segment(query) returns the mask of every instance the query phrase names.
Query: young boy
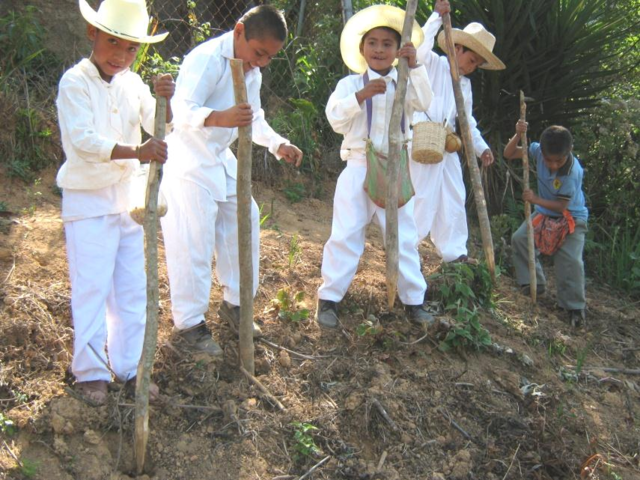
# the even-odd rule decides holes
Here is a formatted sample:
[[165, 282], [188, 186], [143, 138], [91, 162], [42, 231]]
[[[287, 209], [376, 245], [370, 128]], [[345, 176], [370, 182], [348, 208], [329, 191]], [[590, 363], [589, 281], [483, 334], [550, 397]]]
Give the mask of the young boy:
[[[411, 161], [411, 173], [416, 193], [414, 213], [419, 235], [421, 241], [429, 235], [443, 261], [467, 261], [467, 245], [468, 233], [465, 206], [466, 193], [460, 161], [457, 153], [445, 153], [441, 163], [426, 165]], [[481, 158], [483, 166], [490, 166], [494, 161], [493, 154], [481, 135], [472, 113], [472, 92], [470, 79], [466, 77], [479, 68], [490, 70], [500, 70], [506, 67], [492, 52], [496, 38], [478, 23], [470, 23], [464, 30], [454, 29], [452, 33], [455, 47], [466, 114], [472, 134], [475, 154]], [[439, 56], [432, 51], [434, 37], [442, 25], [441, 16], [450, 11], [449, 1], [445, 0], [436, 0], [434, 12], [423, 27], [425, 41], [418, 50], [417, 59], [426, 66], [433, 87], [434, 99], [429, 109], [415, 114], [413, 124], [423, 121], [445, 122], [455, 130], [457, 113], [449, 63], [446, 56]], [[446, 51], [443, 31], [438, 37], [438, 45]]]
[[[342, 300], [354, 276], [365, 245], [365, 229], [374, 217], [384, 232], [385, 226], [385, 210], [374, 203], [363, 188], [367, 171], [366, 154], [367, 140], [378, 152], [388, 153], [389, 124], [398, 73], [393, 65], [398, 57], [407, 58], [410, 69], [408, 89], [404, 109], [403, 132], [408, 132], [408, 121], [415, 110], [427, 110], [432, 97], [430, 82], [424, 67], [417, 64], [415, 46], [411, 43], [400, 46], [402, 30], [405, 12], [396, 7], [378, 5], [364, 9], [352, 17], [345, 26], [341, 39], [341, 53], [346, 65], [358, 74], [342, 78], [330, 97], [326, 109], [328, 120], [336, 132], [344, 135], [341, 150], [341, 158], [348, 163], [338, 179], [335, 193], [331, 236], [324, 248], [322, 267], [323, 283], [318, 292], [317, 321], [321, 327], [334, 328], [338, 326], [337, 304]], [[398, 293], [412, 321], [423, 325], [433, 323], [433, 319], [423, 308], [422, 304], [426, 288], [426, 283], [420, 269], [420, 261], [416, 246], [418, 238], [413, 217], [413, 201], [398, 209], [399, 274]], [[422, 41], [420, 28], [416, 23], [411, 39], [418, 44]]]
[[[146, 283], [142, 228], [133, 221], [128, 212], [129, 179], [139, 164], [151, 161], [166, 162], [167, 144], [154, 138], [141, 142], [141, 124], [150, 135], [154, 130], [155, 100], [140, 77], [129, 70], [142, 43], [154, 43], [163, 40], [167, 35], [147, 36], [149, 21], [144, 0], [105, 0], [96, 12], [84, 0], [80, 0], [81, 13], [88, 23], [87, 32], [92, 44], [92, 53], [65, 73], [60, 81], [57, 102], [59, 121], [66, 160], [58, 173], [57, 182], [63, 192], [62, 205], [72, 292], [71, 305], [74, 327], [74, 355], [72, 366], [77, 391], [89, 401], [99, 405], [105, 403], [112, 372], [132, 388], [142, 348], [146, 316]], [[171, 75], [164, 75], [153, 81], [156, 94], [171, 99], [175, 88]], [[172, 119], [171, 108], [167, 107], [167, 123]], [[158, 396], [157, 386], [153, 386], [151, 395]]]
[[[555, 269], [559, 307], [568, 310], [571, 324], [575, 326], [584, 321], [586, 305], [584, 267], [582, 256], [587, 227], [588, 213], [582, 188], [583, 170], [577, 158], [572, 154], [573, 142], [571, 134], [566, 128], [559, 126], [551, 126], [543, 131], [539, 143], [535, 142], [530, 145], [528, 154], [530, 159], [535, 160], [538, 178], [538, 195], [528, 188], [523, 191], [523, 200], [535, 205], [535, 211], [532, 220], [535, 224], [537, 216], [546, 216], [555, 219], [566, 218], [568, 224], [575, 222], [574, 231], [569, 233], [557, 251], [552, 255]], [[516, 272], [516, 279], [525, 294], [529, 295], [529, 280], [527, 226], [524, 222], [512, 237], [513, 259]], [[521, 158], [523, 154], [522, 147], [518, 146], [521, 138], [527, 132], [527, 123], [519, 120], [516, 126], [516, 133], [505, 146], [504, 157], [508, 159]], [[541, 294], [545, 292], [546, 281], [540, 262], [536, 260], [537, 293]]]
[[[163, 185], [169, 211], [162, 221], [171, 294], [173, 318], [177, 333], [190, 350], [216, 356], [222, 354], [222, 349], [213, 339], [204, 321], [209, 306], [212, 261], [215, 253], [217, 276], [223, 288], [224, 299], [218, 313], [236, 329], [239, 323], [239, 260], [237, 230], [236, 159], [229, 147], [238, 137], [238, 127], [252, 125], [253, 142], [266, 147], [278, 158], [300, 166], [303, 152], [272, 130], [265, 120], [260, 101], [261, 71], [281, 49], [287, 36], [287, 27], [282, 13], [271, 6], [263, 5], [251, 9], [237, 23], [232, 31], [203, 43], [186, 56], [177, 79], [177, 91], [173, 103], [175, 113], [174, 132], [167, 138], [171, 160], [165, 170]], [[230, 63], [231, 58], [243, 59], [248, 99], [248, 103], [236, 105]], [[256, 202], [252, 200], [253, 292], [257, 292], [259, 268], [259, 214]], [[254, 336], [261, 333], [254, 323]]]

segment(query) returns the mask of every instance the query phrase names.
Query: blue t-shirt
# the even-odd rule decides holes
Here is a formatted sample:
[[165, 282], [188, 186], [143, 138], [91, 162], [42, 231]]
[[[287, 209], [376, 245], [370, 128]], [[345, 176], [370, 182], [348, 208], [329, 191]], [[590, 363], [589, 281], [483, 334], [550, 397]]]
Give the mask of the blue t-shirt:
[[[572, 216], [576, 219], [587, 221], [588, 217], [588, 211], [582, 189], [584, 171], [577, 158], [572, 153], [566, 163], [556, 172], [551, 172], [544, 162], [539, 142], [535, 142], [530, 145], [529, 152], [529, 157], [536, 160], [538, 180], [538, 194], [541, 198], [554, 201], [563, 200], [569, 200], [568, 209]], [[556, 212], [537, 205], [534, 210], [548, 216], [556, 217], [561, 216]]]

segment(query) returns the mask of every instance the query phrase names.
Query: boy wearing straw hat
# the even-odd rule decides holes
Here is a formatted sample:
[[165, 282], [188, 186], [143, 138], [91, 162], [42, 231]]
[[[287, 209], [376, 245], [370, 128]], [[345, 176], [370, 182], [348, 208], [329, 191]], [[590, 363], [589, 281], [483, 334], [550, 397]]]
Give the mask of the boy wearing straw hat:
[[[129, 70], [142, 43], [161, 42], [167, 34], [148, 36], [149, 18], [144, 0], [105, 0], [96, 12], [83, 0], [79, 0], [80, 11], [88, 23], [87, 33], [92, 45], [92, 55], [65, 72], [60, 82], [57, 103], [62, 142], [66, 158], [57, 176], [57, 184], [62, 190], [62, 219], [64, 223], [71, 284], [71, 305], [74, 328], [74, 353], [72, 368], [78, 393], [93, 404], [105, 404], [108, 386], [112, 373], [132, 389], [143, 344], [146, 315], [146, 282], [142, 227], [133, 221], [128, 212], [129, 180], [139, 164], [153, 161], [166, 162], [167, 144], [154, 138], [142, 143], [140, 126], [152, 135], [154, 128], [155, 101], [149, 89], [138, 75]], [[170, 74], [154, 79], [155, 94], [171, 99], [175, 88]], [[166, 122], [171, 121], [171, 110], [168, 105]], [[158, 390], [155, 384], [150, 392], [157, 398]]]
[[[348, 21], [342, 33], [340, 46], [343, 59], [347, 66], [357, 74], [342, 78], [329, 99], [326, 109], [328, 120], [336, 132], [345, 135], [341, 147], [341, 157], [347, 164], [336, 183], [331, 236], [324, 247], [322, 267], [323, 283], [319, 290], [316, 319], [321, 327], [336, 328], [339, 322], [337, 305], [342, 299], [355, 275], [359, 261], [364, 249], [366, 227], [374, 218], [384, 232], [385, 226], [385, 209], [370, 195], [375, 188], [364, 189], [368, 169], [367, 159], [375, 150], [385, 156], [388, 151], [389, 125], [398, 73], [394, 65], [398, 57], [406, 57], [410, 68], [409, 81], [402, 122], [403, 132], [408, 132], [409, 120], [415, 110], [427, 110], [432, 96], [429, 78], [423, 66], [417, 64], [415, 46], [422, 42], [422, 33], [418, 25], [414, 25], [410, 43], [400, 46], [405, 12], [397, 7], [378, 5], [361, 10]], [[424, 325], [433, 324], [433, 318], [422, 307], [426, 284], [420, 269], [420, 261], [416, 246], [418, 241], [413, 215], [413, 202], [410, 198], [398, 211], [399, 274], [398, 293], [412, 321]]]
[[[189, 350], [213, 356], [222, 355], [222, 349], [213, 339], [204, 319], [209, 307], [212, 262], [215, 254], [217, 276], [223, 288], [223, 301], [218, 314], [234, 328], [238, 329], [240, 300], [236, 181], [237, 159], [229, 148], [238, 136], [238, 127], [252, 125], [252, 141], [266, 148], [277, 158], [300, 166], [302, 152], [270, 127], [265, 119], [260, 100], [261, 72], [282, 48], [287, 35], [286, 22], [281, 12], [268, 4], [250, 9], [237, 23], [233, 30], [200, 45], [186, 56], [179, 73], [176, 94], [173, 103], [175, 116], [173, 133], [167, 138], [171, 160], [164, 171], [163, 188], [168, 204], [168, 213], [162, 220], [172, 304], [172, 312], [177, 337]], [[231, 58], [243, 59], [248, 103], [236, 105], [230, 63]], [[252, 199], [252, 226], [253, 294], [257, 292], [259, 276], [259, 208]], [[254, 323], [254, 336], [261, 335], [258, 326]]]
[[[465, 206], [466, 194], [461, 165], [457, 153], [444, 153], [444, 159], [439, 163], [427, 165], [411, 161], [411, 173], [416, 193], [414, 214], [421, 241], [429, 235], [444, 262], [468, 261], [466, 245], [468, 234]], [[452, 29], [453, 38], [460, 76], [460, 82], [465, 103], [466, 114], [472, 134], [475, 153], [486, 167], [494, 163], [494, 157], [489, 147], [482, 137], [472, 113], [472, 99], [471, 80], [466, 77], [478, 68], [489, 70], [500, 70], [506, 67], [492, 52], [496, 38], [480, 24], [473, 22], [463, 29]], [[417, 58], [427, 69], [433, 87], [434, 99], [428, 110], [415, 114], [412, 122], [430, 121], [444, 123], [454, 129], [457, 113], [449, 63], [446, 56], [439, 56], [432, 51], [435, 36], [442, 24], [441, 16], [450, 11], [449, 1], [445, 0], [436, 0], [434, 12], [423, 27], [425, 41], [418, 50]], [[438, 37], [438, 45], [445, 50], [444, 31]]]

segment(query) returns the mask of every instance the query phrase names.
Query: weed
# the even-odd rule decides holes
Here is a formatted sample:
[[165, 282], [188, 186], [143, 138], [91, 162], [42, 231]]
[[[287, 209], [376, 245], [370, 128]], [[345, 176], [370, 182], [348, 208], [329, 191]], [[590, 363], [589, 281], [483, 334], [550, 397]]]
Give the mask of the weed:
[[384, 331], [383, 327], [377, 322], [374, 322], [370, 320], [366, 320], [357, 327], [356, 330], [357, 335], [361, 337], [370, 336], [376, 336], [380, 334]]
[[562, 341], [555, 339], [549, 343], [548, 348], [548, 356], [551, 357], [558, 356], [562, 356], [565, 354], [567, 347]]
[[10, 211], [9, 207], [7, 203], [3, 201], [0, 201], [0, 212], [8, 212]]
[[41, 179], [37, 178], [34, 182], [32, 187], [27, 187], [27, 196], [29, 200], [29, 206], [22, 209], [22, 214], [31, 216], [35, 214], [38, 204], [43, 193], [38, 190], [41, 185]]
[[0, 431], [4, 434], [11, 436], [16, 432], [16, 428], [13, 421], [7, 417], [4, 413], [0, 412]]
[[[259, 224], [262, 229], [264, 223], [270, 218], [271, 214], [271, 212], [264, 214], [263, 213], [265, 204], [263, 203], [262, 203], [259, 208]], [[273, 207], [272, 210], [270, 211], [273, 211]]]
[[293, 449], [297, 452], [296, 461], [300, 460], [304, 458], [319, 455], [321, 452], [315, 442], [311, 432], [319, 429], [310, 423], [294, 422], [291, 424], [294, 428], [294, 440]]
[[300, 182], [295, 182], [287, 181], [284, 188], [283, 192], [286, 198], [292, 203], [297, 203], [304, 199], [307, 195], [307, 190], [304, 184]]
[[588, 353], [591, 347], [590, 343], [583, 348], [579, 350], [578, 349], [576, 360], [576, 375], [578, 375], [579, 376], [581, 372]]
[[21, 471], [22, 475], [28, 478], [34, 478], [38, 472], [39, 462], [30, 460], [25, 458], [21, 460], [20, 473]]
[[288, 266], [291, 271], [292, 267], [299, 261], [301, 252], [301, 248], [297, 234], [294, 234], [290, 241], [289, 245], [288, 256]]
[[295, 323], [298, 323], [309, 318], [310, 311], [305, 308], [301, 308], [301, 305], [304, 300], [305, 295], [303, 291], [298, 292], [292, 296], [290, 290], [286, 288], [278, 290], [276, 298], [273, 302], [278, 309], [278, 314], [279, 318]]

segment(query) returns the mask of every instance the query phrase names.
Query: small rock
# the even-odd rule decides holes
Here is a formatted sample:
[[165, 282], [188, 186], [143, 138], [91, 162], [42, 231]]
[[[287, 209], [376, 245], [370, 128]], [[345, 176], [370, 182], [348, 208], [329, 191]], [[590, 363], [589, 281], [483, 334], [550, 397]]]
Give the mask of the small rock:
[[257, 407], [257, 400], [254, 398], [249, 398], [244, 401], [241, 403], [240, 408], [246, 411], [253, 410]]
[[283, 350], [284, 351], [281, 351], [278, 357], [278, 360], [281, 366], [285, 368], [290, 368], [291, 366], [291, 359], [289, 353]]
[[527, 355], [523, 353], [523, 354], [520, 355], [519, 359], [522, 364], [528, 367], [533, 367], [534, 365], [534, 361]]
[[91, 430], [86, 430], [83, 437], [85, 442], [91, 445], [96, 445], [100, 443], [100, 437], [95, 431]]

